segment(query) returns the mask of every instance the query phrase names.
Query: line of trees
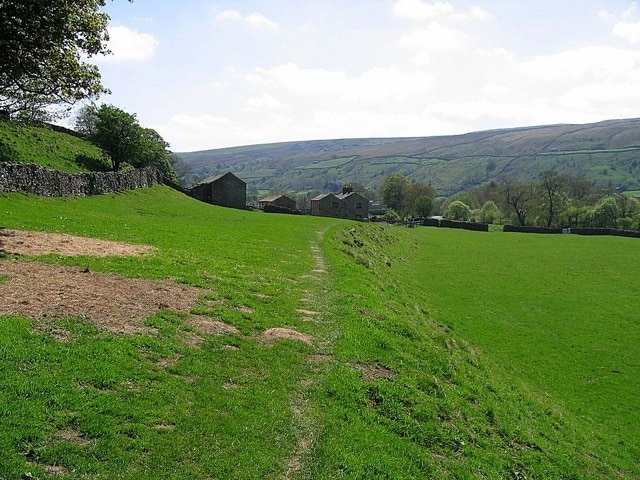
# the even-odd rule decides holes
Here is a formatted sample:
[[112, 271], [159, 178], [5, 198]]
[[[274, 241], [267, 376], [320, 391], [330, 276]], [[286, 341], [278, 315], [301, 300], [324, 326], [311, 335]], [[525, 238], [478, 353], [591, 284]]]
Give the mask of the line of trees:
[[497, 183], [493, 182], [469, 192], [463, 192], [448, 199], [439, 207], [445, 218], [457, 220], [467, 220], [485, 223], [510, 223], [527, 226], [553, 227], [557, 228], [580, 227], [633, 229], [640, 230], [640, 202], [632, 197], [596, 188], [586, 180], [552, 170], [548, 170], [541, 173], [536, 181], [523, 181], [512, 178], [505, 178]]

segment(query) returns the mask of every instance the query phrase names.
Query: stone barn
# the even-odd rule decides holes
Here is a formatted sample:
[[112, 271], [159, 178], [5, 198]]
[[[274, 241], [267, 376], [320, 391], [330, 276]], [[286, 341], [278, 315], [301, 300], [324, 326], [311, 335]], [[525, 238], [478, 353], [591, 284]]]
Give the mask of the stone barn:
[[344, 187], [342, 193], [336, 196], [342, 203], [342, 218], [362, 221], [368, 219], [368, 211], [369, 203], [368, 199], [357, 193], [350, 187]]
[[311, 215], [318, 216], [332, 217], [341, 218], [341, 202], [334, 194], [329, 193], [327, 194], [322, 194], [311, 199]]
[[295, 200], [285, 195], [277, 195], [272, 195], [259, 200], [259, 209], [267, 211], [276, 211], [280, 210], [289, 211], [297, 211], [297, 205]]
[[311, 200], [311, 215], [340, 218], [363, 221], [368, 219], [368, 209], [369, 203], [367, 199], [361, 195], [353, 191], [352, 187], [344, 187], [342, 193], [337, 195], [331, 194], [323, 194], [316, 197]]
[[246, 209], [246, 183], [231, 173], [227, 172], [209, 177], [194, 186], [189, 192], [192, 197], [207, 203], [226, 207]]

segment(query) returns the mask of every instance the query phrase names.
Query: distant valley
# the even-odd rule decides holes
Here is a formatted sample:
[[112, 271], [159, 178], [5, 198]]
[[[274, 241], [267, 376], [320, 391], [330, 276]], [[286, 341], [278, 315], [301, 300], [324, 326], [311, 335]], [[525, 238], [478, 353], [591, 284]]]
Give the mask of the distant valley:
[[375, 189], [385, 176], [402, 172], [412, 180], [432, 183], [439, 195], [448, 196], [507, 176], [533, 180], [543, 171], [551, 169], [583, 177], [602, 187], [635, 190], [640, 189], [640, 118], [577, 125], [567, 124], [494, 130], [447, 136], [400, 138], [375, 138], [302, 141], [235, 147], [202, 151], [178, 153], [192, 171], [186, 180], [191, 183], [217, 172], [230, 171], [261, 191], [302, 192], [336, 190], [344, 183], [358, 182]]

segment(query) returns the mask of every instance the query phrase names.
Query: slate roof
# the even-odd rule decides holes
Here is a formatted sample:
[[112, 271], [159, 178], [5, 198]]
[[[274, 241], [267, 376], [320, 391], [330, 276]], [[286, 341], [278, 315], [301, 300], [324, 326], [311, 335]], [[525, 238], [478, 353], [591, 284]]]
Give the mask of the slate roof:
[[273, 202], [280, 198], [287, 197], [285, 198], [290, 198], [285, 195], [281, 194], [276, 194], [274, 195], [268, 196], [259, 200], [259, 202]]
[[232, 175], [233, 176], [240, 181], [244, 183], [243, 181], [234, 175], [230, 172], [225, 172], [227, 173], [223, 173], [211, 176], [199, 182], [198, 185], [213, 183], [224, 177], [228, 175]]
[[336, 196], [331, 193], [323, 193], [325, 194], [321, 194], [311, 199], [311, 201], [316, 201], [321, 200], [328, 196]]

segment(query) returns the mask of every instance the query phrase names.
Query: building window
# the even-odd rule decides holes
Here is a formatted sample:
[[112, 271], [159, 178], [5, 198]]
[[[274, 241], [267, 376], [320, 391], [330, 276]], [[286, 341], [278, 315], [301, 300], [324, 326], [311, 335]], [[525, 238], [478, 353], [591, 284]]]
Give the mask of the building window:
[[334, 209], [337, 209], [338, 207], [338, 202], [333, 202], [332, 205]]
[[362, 209], [363, 207], [362, 202], [357, 202], [356, 205], [356, 209]]

